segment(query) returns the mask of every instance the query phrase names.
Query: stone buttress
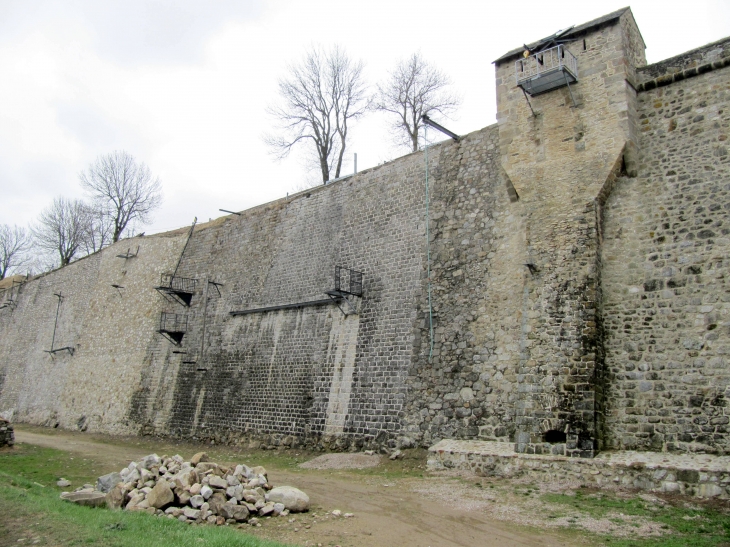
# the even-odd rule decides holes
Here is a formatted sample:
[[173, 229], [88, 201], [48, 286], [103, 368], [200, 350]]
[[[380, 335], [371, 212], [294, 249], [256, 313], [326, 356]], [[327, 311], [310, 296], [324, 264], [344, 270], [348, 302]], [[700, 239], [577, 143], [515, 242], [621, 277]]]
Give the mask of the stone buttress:
[[[635, 68], [645, 64], [644, 45], [631, 11], [627, 8], [528, 46], [532, 49], [524, 56], [522, 47], [495, 61], [501, 162], [522, 203], [525, 235], [522, 262], [523, 301], [520, 311], [524, 338], [520, 348], [517, 397], [515, 403], [517, 452], [548, 452], [591, 457], [599, 447], [603, 384], [600, 308], [600, 256], [602, 207], [616, 177], [625, 171], [631, 176], [636, 168], [636, 130], [634, 124], [636, 105]], [[557, 53], [564, 61], [574, 55], [577, 66], [577, 82], [531, 96], [516, 84], [522, 66], [530, 62], [539, 64], [538, 70], [548, 71], [548, 55]]]

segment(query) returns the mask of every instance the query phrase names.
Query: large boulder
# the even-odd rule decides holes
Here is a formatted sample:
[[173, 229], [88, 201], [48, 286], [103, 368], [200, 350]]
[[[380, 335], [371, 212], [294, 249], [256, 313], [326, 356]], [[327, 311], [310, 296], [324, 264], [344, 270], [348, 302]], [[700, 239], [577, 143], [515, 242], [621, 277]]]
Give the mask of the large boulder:
[[178, 488], [184, 489], [193, 485], [199, 482], [199, 477], [195, 470], [191, 468], [185, 468], [181, 470], [174, 476], [173, 481]]
[[215, 514], [220, 514], [220, 508], [228, 501], [226, 495], [220, 492], [214, 492], [208, 500], [209, 505], [209, 509]]
[[234, 498], [239, 501], [243, 499], [243, 493], [244, 489], [242, 485], [238, 484], [240, 485], [235, 486], [231, 486], [226, 489], [226, 495], [230, 498]]
[[216, 475], [210, 475], [208, 483], [211, 488], [216, 488], [224, 490], [228, 488], [228, 482], [224, 479]]
[[164, 480], [157, 481], [157, 483], [147, 495], [147, 499], [150, 506], [160, 510], [173, 502], [175, 497], [170, 485]]
[[106, 494], [98, 491], [94, 491], [90, 492], [63, 492], [60, 496], [63, 500], [82, 505], [92, 507], [100, 507], [106, 505]]
[[222, 476], [222, 471], [221, 473], [220, 468], [217, 463], [211, 462], [201, 462], [194, 467], [199, 476], [203, 476], [207, 471], [212, 470], [214, 474], [219, 475], [217, 476]]
[[242, 499], [248, 503], [255, 504], [258, 500], [263, 500], [263, 496], [259, 495], [261, 494], [255, 490], [246, 489], [242, 491]]
[[120, 473], [114, 472], [98, 477], [96, 484], [96, 490], [101, 491], [99, 492], [107, 493], [112, 490], [113, 487], [124, 480]]
[[192, 466], [196, 466], [200, 463], [209, 461], [209, 458], [206, 452], [200, 452], [198, 453], [197, 453], [191, 458], [190, 462]]
[[289, 512], [301, 512], [308, 511], [309, 507], [309, 498], [305, 493], [298, 489], [290, 486], [281, 486], [272, 489], [268, 494], [268, 500], [275, 503], [282, 503]]
[[198, 509], [194, 509], [190, 507], [186, 507], [184, 508], [183, 509], [183, 514], [187, 519], [191, 519], [194, 520], [200, 517], [201, 511]]
[[219, 514], [226, 519], [234, 519], [239, 522], [246, 521], [249, 517], [249, 512], [246, 506], [240, 505], [235, 505], [227, 503], [222, 505], [219, 509]]
[[126, 505], [124, 509], [131, 510], [139, 504], [145, 500], [145, 495], [139, 492], [131, 496], [128, 503]]
[[149, 470], [150, 469], [155, 466], [159, 466], [161, 463], [160, 457], [156, 454], [151, 454], [146, 456], [139, 462], [139, 466]]
[[127, 495], [129, 491], [127, 487], [125, 487], [124, 483], [118, 483], [107, 493], [106, 498], [107, 507], [111, 509], [121, 509], [125, 502]]

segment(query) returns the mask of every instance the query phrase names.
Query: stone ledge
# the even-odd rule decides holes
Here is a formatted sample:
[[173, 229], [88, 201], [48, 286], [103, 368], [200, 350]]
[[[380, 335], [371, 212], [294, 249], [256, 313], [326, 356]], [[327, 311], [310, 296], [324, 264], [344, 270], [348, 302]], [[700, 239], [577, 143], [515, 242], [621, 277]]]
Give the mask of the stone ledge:
[[544, 480], [578, 480], [584, 483], [597, 486], [618, 486], [658, 492], [672, 492], [701, 497], [730, 497], [730, 456], [719, 456], [707, 454], [678, 454], [630, 451], [604, 452], [591, 459], [573, 458], [564, 456], [523, 454], [514, 453], [514, 443], [480, 441], [443, 440], [429, 448], [428, 465], [430, 469], [456, 469], [473, 472], [481, 476], [513, 477], [526, 476]]
[[665, 74], [638, 84], [636, 87], [637, 92], [643, 92], [668, 85], [677, 82], [704, 74], [719, 69], [730, 66], [730, 56], [695, 67], [688, 68], [674, 73]]

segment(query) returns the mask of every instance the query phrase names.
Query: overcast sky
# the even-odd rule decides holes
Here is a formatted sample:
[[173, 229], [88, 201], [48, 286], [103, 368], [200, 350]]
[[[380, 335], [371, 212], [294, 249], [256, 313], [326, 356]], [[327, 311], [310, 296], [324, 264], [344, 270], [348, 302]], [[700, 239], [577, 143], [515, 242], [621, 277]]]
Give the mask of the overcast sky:
[[[147, 232], [161, 231], [220, 216], [218, 209], [240, 210], [285, 196], [316, 176], [306, 172], [301, 155], [276, 163], [260, 139], [273, 124], [264, 111], [276, 95], [276, 81], [286, 73], [287, 63], [295, 61], [311, 46], [341, 44], [353, 58], [364, 60], [368, 82], [381, 80], [398, 60], [418, 51], [450, 76], [464, 101], [455, 119], [443, 124], [462, 135], [495, 123], [494, 59], [513, 48], [626, 6], [625, 1], [428, 1], [370, 0], [366, 2], [329, 1], [137, 0], [0, 0], [0, 223], [28, 225], [55, 196], [82, 197], [77, 175], [99, 155], [123, 149], [147, 164], [163, 183], [164, 203]], [[631, 6], [647, 46], [647, 57], [650, 64], [730, 35], [730, 0], [662, 1], [635, 1]], [[352, 153], [357, 151], [359, 171], [408, 152], [392, 146], [385, 119], [373, 114], [353, 127], [344, 174], [352, 171]]]

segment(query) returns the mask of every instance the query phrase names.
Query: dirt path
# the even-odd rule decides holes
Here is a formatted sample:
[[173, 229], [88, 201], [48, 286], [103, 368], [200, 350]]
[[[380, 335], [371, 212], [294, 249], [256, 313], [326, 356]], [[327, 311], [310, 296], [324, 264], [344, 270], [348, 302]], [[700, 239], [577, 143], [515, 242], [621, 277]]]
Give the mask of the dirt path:
[[[440, 496], [438, 488], [432, 486], [441, 480], [406, 478], [388, 482], [372, 476], [361, 476], [354, 473], [310, 470], [296, 473], [268, 467], [270, 479], [274, 485], [291, 484], [309, 493], [313, 509], [310, 513], [299, 515], [292, 519], [266, 519], [262, 527], [249, 529], [255, 535], [303, 545], [363, 547], [381, 546], [428, 547], [478, 546], [483, 547], [531, 546], [552, 547], [577, 545], [581, 544], [542, 531], [538, 533], [515, 525], [490, 519], [479, 505], [471, 507], [467, 504], [455, 502], [452, 496]], [[151, 441], [109, 444], [77, 433], [54, 431], [47, 434], [36, 431], [16, 431], [16, 442], [73, 452], [94, 460], [100, 468], [114, 470], [149, 453]], [[335, 508], [356, 514], [354, 518], [335, 518], [327, 513]], [[154, 447], [157, 453], [171, 452], [180, 446], [159, 442]]]

